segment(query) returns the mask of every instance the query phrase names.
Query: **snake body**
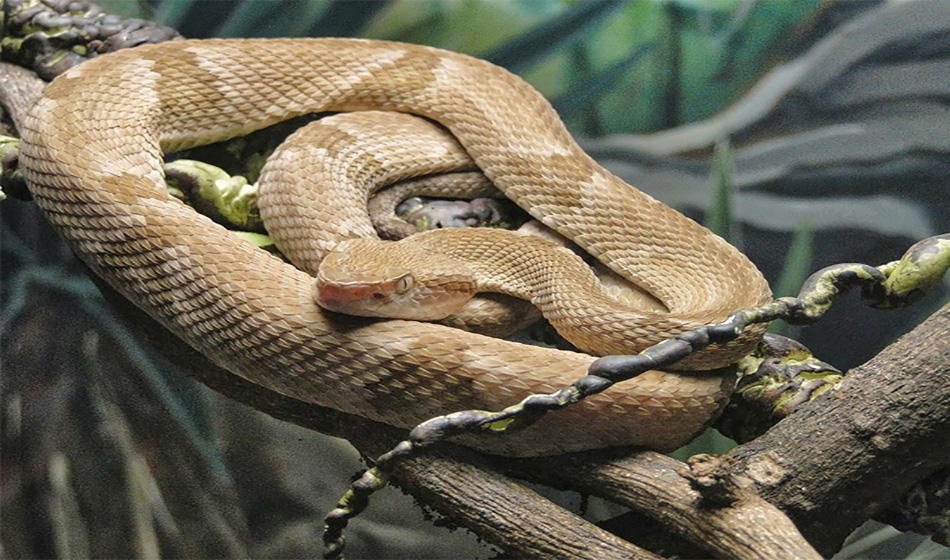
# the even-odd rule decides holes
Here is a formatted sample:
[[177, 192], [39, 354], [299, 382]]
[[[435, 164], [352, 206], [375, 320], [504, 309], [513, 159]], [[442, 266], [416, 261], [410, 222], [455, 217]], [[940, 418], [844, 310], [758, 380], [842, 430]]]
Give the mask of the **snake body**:
[[[745, 257], [722, 240], [606, 172], [578, 148], [548, 103], [522, 80], [484, 61], [427, 47], [365, 40], [316, 39], [308, 40], [218, 40], [169, 42], [105, 55], [70, 70], [49, 85], [22, 129], [21, 166], [37, 204], [79, 257], [122, 294], [215, 363], [252, 382], [291, 397], [399, 426], [410, 426], [435, 415], [468, 408], [500, 409], [534, 392], [553, 392], [584, 374], [593, 356], [520, 345], [427, 323], [360, 319], [322, 312], [312, 301], [312, 277], [239, 239], [166, 194], [161, 167], [162, 153], [234, 137], [300, 115], [323, 111], [383, 110], [415, 113], [438, 122], [454, 134], [482, 170], [508, 196], [660, 300], [671, 311], [702, 308], [718, 320], [734, 309], [756, 305], [770, 297], [765, 281]], [[616, 445], [640, 445], [662, 450], [679, 446], [703, 428], [722, 405], [732, 387], [729, 374], [650, 372], [540, 421], [525, 431], [499, 438], [471, 437], [466, 443], [502, 454], [537, 455]], [[604, 221], [618, 226], [602, 239], [584, 233]], [[707, 367], [724, 365], [712, 358]]]

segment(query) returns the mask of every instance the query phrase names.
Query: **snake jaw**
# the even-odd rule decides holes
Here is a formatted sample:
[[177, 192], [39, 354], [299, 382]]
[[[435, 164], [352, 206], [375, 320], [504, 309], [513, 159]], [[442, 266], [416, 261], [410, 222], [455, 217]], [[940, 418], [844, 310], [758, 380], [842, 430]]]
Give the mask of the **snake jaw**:
[[[314, 298], [317, 304], [326, 310], [358, 316], [429, 321], [441, 320], [459, 311], [475, 293], [474, 281], [466, 281], [463, 276], [453, 275], [447, 283], [441, 275], [435, 275], [434, 280], [429, 282], [410, 271], [412, 264], [401, 257], [398, 244], [366, 239], [351, 239], [341, 243], [321, 262], [315, 282]], [[380, 258], [369, 259], [367, 253]]]
[[393, 280], [383, 280], [371, 282], [334, 282], [318, 275], [315, 284], [314, 300], [325, 310], [358, 316], [429, 321], [441, 320], [455, 313], [470, 299], [471, 295], [460, 297], [456, 294], [437, 293], [432, 290], [414, 290], [406, 288], [407, 283], [411, 285], [411, 276], [403, 276]]

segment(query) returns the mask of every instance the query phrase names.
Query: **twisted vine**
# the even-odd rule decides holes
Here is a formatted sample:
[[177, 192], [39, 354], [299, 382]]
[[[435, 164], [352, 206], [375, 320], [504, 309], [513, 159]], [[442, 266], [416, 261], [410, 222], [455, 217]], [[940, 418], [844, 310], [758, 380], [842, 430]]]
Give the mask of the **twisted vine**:
[[106, 53], [147, 43], [153, 43], [182, 38], [174, 29], [145, 20], [134, 18], [126, 18], [106, 13], [97, 5], [87, 0], [0, 0], [0, 55], [2, 59], [33, 70], [43, 79], [49, 81], [69, 68], [87, 59]]

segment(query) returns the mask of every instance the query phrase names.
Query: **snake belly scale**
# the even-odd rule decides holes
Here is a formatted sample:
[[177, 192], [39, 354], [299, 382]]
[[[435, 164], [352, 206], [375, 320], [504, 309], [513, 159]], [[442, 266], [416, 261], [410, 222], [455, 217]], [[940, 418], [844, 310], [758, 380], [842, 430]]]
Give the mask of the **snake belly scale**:
[[[378, 109], [414, 113], [439, 122], [453, 133], [483, 171], [509, 197], [663, 302], [672, 313], [701, 308], [715, 321], [736, 309], [757, 305], [770, 297], [766, 282], [746, 258], [722, 240], [607, 173], [578, 148], [548, 103], [522, 80], [484, 61], [427, 47], [351, 39], [177, 41], [127, 50], [96, 58], [66, 72], [49, 85], [22, 129], [21, 166], [37, 204], [79, 257], [123, 295], [215, 363], [252, 382], [287, 396], [398, 426], [411, 426], [432, 416], [468, 408], [501, 409], [531, 393], [556, 391], [584, 374], [593, 356], [525, 346], [422, 322], [370, 320], [324, 313], [312, 300], [312, 277], [239, 239], [166, 194], [161, 167], [163, 153], [238, 136], [308, 112]], [[471, 437], [465, 443], [504, 455], [539, 455], [618, 445], [640, 445], [662, 450], [677, 447], [701, 430], [725, 402], [734, 380], [724, 374], [651, 371], [545, 419], [522, 432], [497, 438]], [[602, 221], [620, 228], [600, 239], [584, 233]], [[723, 365], [714, 355], [707, 364], [710, 369]]]

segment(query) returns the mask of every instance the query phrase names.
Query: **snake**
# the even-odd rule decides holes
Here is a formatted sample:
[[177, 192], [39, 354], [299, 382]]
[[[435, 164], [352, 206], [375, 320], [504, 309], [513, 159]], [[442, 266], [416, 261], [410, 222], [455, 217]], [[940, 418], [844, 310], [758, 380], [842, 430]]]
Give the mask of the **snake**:
[[[120, 51], [92, 59], [65, 72], [48, 85], [21, 129], [20, 166], [35, 202], [75, 254], [114, 289], [215, 364], [252, 383], [291, 398], [400, 427], [411, 427], [433, 416], [464, 409], [500, 410], [533, 393], [551, 393], [583, 376], [596, 356], [511, 342], [424, 321], [357, 317], [326, 311], [314, 303], [314, 276], [240, 239], [167, 193], [162, 168], [163, 154], [240, 136], [285, 120], [313, 113], [379, 110], [409, 113], [434, 121], [451, 133], [481, 170], [505, 195], [664, 304], [669, 320], [685, 311], [702, 320], [720, 320], [732, 311], [766, 302], [772, 296], [760, 272], [737, 249], [691, 220], [627, 184], [597, 164], [577, 145], [550, 104], [521, 78], [485, 61], [431, 47], [362, 39], [215, 39], [175, 41]], [[547, 455], [611, 446], [636, 446], [669, 451], [700, 433], [723, 407], [735, 385], [734, 373], [722, 368], [754, 344], [760, 330], [706, 356], [685, 371], [649, 371], [509, 435], [465, 435], [460, 442], [494, 454], [518, 456]], [[627, 337], [675, 335], [676, 320], [638, 325]]]

